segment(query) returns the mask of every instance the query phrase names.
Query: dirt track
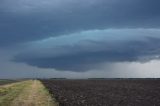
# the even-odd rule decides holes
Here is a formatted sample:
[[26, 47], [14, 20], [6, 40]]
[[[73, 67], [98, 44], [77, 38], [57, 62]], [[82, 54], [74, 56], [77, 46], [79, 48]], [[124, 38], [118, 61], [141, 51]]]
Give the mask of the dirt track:
[[56, 105], [53, 100], [52, 100], [50, 96], [47, 92], [44, 87], [39, 81], [35, 80], [30, 82], [32, 83], [31, 84], [23, 90], [19, 96], [12, 102], [12, 106], [56, 106]]
[[57, 106], [57, 104], [51, 97], [49, 93], [40, 81], [36, 80], [26, 80], [28, 81], [24, 81], [16, 83], [15, 83], [4, 85], [0, 87], [0, 106]]

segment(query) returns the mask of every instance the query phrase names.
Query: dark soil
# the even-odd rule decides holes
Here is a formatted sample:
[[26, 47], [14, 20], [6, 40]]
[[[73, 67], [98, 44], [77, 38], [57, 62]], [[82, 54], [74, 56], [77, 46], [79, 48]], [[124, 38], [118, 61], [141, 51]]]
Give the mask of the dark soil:
[[125, 80], [115, 80], [111, 79], [113, 80], [41, 80], [44, 85], [48, 88], [50, 93], [54, 95], [54, 96], [57, 100], [59, 102], [60, 106], [160, 106], [160, 81], [159, 79], [153, 80], [155, 79], [147, 80], [149, 79], [140, 80], [136, 79], [132, 80], [127, 79]]

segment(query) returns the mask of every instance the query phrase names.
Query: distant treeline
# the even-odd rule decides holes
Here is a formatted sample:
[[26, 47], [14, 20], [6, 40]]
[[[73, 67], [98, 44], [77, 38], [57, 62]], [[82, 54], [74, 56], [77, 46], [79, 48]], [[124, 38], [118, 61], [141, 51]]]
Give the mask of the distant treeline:
[[63, 78], [37, 78], [41, 80], [41, 79], [44, 80], [42, 79], [53, 80], [87, 80], [85, 79], [92, 80], [160, 80], [160, 78], [91, 78], [81, 79], [77, 79]]
[[98, 80], [160, 80], [160, 78], [87, 78], [90, 79], [92, 79], [95, 80], [93, 79]]
[[3, 79], [0, 79], [0, 85], [9, 84], [9, 83], [18, 82], [15, 80]]

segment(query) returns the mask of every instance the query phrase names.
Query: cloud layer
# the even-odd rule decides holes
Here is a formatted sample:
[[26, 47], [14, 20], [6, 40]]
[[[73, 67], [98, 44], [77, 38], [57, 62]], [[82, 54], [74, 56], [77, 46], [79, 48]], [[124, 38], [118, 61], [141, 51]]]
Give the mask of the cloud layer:
[[[116, 0], [44, 0], [15, 0], [17, 1], [9, 0], [0, 0], [0, 50], [8, 53], [7, 61], [8, 65], [12, 63], [18, 68], [17, 64], [23, 64], [20, 69], [24, 67], [29, 67], [37, 70], [41, 70], [43, 69], [64, 72], [64, 76], [69, 71], [72, 73], [96, 73], [104, 67], [104, 70], [113, 70], [115, 66], [113, 64], [127, 62], [126, 67], [131, 63], [139, 64], [135, 67], [139, 67], [143, 62], [147, 62], [160, 58], [160, 47], [160, 0], [122, 0], [124, 1]], [[0, 54], [0, 58], [4, 57], [5, 54]], [[124, 64], [120, 66], [124, 67]]]
[[131, 62], [136, 61], [145, 62], [154, 59], [158, 59], [159, 57], [160, 49], [160, 38], [159, 36], [160, 30], [152, 29], [122, 29], [120, 30], [104, 30], [88, 31], [81, 33], [76, 33], [71, 35], [58, 37], [56, 38], [52, 38], [30, 44], [28, 44], [28, 46], [35, 45], [30, 48], [15, 56], [15, 61], [20, 62], [24, 62], [30, 65], [36, 66], [42, 68], [54, 68], [58, 70], [84, 71], [90, 70], [98, 67], [102, 64], [108, 62], [108, 63], [117, 62], [122, 62], [126, 61]]
[[22, 43], [41, 39], [66, 34], [75, 32], [79, 31], [99, 29], [114, 28], [159, 28], [160, 24], [160, 16], [159, 12], [160, 8], [159, 6], [160, 2], [159, 0], [149, 1], [151, 0], [122, 0], [124, 1], [115, 0], [109, 1], [111, 0], [80, 0], [82, 1], [76, 0], [36, 0], [18, 0], [14, 1], [10, 0], [0, 0], [0, 14], [1, 12], [0, 19], [0, 45], [11, 45], [15, 43]]

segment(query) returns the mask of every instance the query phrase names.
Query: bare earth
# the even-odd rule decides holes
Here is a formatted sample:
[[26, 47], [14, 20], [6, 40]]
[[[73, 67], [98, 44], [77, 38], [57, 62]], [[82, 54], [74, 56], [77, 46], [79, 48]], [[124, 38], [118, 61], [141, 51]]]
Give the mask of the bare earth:
[[43, 83], [49, 90], [51, 94], [53, 93], [60, 106], [160, 106], [160, 79], [106, 79], [102, 80], [100, 79], [82, 80], [55, 80], [50, 79], [46, 80], [41, 80]]

